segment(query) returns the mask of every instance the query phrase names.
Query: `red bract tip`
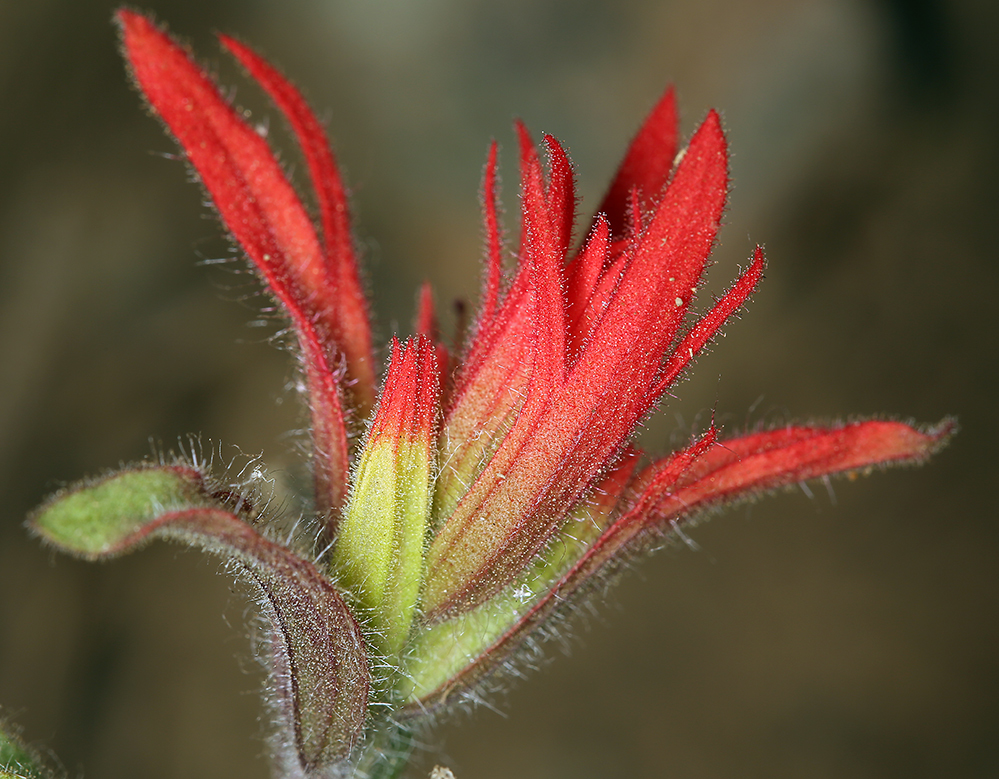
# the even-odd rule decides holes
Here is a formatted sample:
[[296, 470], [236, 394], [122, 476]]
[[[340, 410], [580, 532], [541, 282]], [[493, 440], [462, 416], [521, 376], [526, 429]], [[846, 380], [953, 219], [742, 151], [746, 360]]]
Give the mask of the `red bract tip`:
[[549, 154], [550, 179], [547, 194], [546, 192], [553, 232], [560, 251], [565, 254], [571, 243], [576, 211], [576, 201], [573, 170], [567, 154], [557, 139], [547, 133], [543, 138]]
[[664, 187], [672, 170], [678, 146], [678, 123], [674, 89], [670, 85], [652, 110], [633, 140], [598, 211], [606, 213], [616, 237], [622, 237], [629, 219], [630, 201], [633, 192], [639, 195], [634, 201], [636, 206], [654, 202]]
[[953, 431], [954, 423], [948, 420], [937, 426], [924, 430], [896, 421], [870, 420], [835, 426], [791, 426], [728, 439], [701, 456], [678, 480], [672, 493], [657, 492], [654, 485], [650, 485], [648, 498], [657, 501], [655, 511], [660, 517], [687, 511], [694, 507], [729, 501], [734, 497], [793, 484], [829, 474], [860, 471], [874, 466], [922, 462], [944, 444]]
[[435, 341], [439, 336], [439, 327], [434, 304], [432, 288], [428, 282], [424, 282], [421, 286], [418, 295], [418, 301], [415, 332]]
[[379, 399], [378, 409], [368, 434], [370, 442], [385, 437], [396, 439], [404, 436], [421, 439], [428, 448], [433, 437], [439, 406], [440, 373], [434, 346], [430, 339], [422, 335], [402, 346], [396, 339], [392, 339], [390, 366], [387, 378]]
[[606, 298], [620, 274], [620, 269], [616, 272], [604, 274], [604, 269], [610, 258], [610, 226], [605, 214], [598, 214], [593, 228], [578, 256], [573, 261], [569, 271], [567, 298], [567, 319], [571, 342], [570, 359], [576, 359], [580, 348], [590, 335], [591, 323], [587, 318], [587, 310], [592, 310], [594, 295], [598, 294], [598, 288], [602, 276], [606, 277], [607, 288], [603, 290], [601, 297]]
[[718, 332], [723, 324], [744, 304], [762, 279], [765, 266], [765, 261], [762, 248], [757, 247], [751, 263], [728, 292], [691, 328], [677, 346], [663, 367], [662, 374], [653, 386], [651, 396], [658, 399], [677, 379], [683, 370]]

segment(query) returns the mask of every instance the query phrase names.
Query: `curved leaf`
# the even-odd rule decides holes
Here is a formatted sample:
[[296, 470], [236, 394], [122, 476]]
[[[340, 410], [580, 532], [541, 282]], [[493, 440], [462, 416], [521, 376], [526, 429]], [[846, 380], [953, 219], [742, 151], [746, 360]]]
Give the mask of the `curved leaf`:
[[164, 466], [125, 471], [101, 480], [87, 482], [53, 496], [29, 521], [34, 532], [59, 549], [89, 559], [104, 559], [133, 550], [156, 538], [179, 541], [237, 563], [260, 590], [262, 608], [272, 624], [271, 667], [275, 707], [281, 721], [279, 758], [304, 777], [347, 757], [359, 737], [366, 717], [370, 678], [366, 648], [358, 623], [333, 585], [308, 561], [262, 535], [238, 514], [248, 503], [229, 492], [211, 494], [200, 471], [186, 466]]

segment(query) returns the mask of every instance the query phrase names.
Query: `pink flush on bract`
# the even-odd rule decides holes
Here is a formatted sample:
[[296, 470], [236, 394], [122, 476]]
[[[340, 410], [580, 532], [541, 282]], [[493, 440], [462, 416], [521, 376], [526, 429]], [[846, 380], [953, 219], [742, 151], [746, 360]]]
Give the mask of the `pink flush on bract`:
[[754, 291], [766, 263], [759, 247], [727, 292], [698, 314], [693, 303], [726, 206], [728, 145], [717, 114], [712, 110], [680, 152], [673, 89], [663, 95], [635, 136], [591, 223], [577, 223], [573, 168], [559, 140], [544, 135], [545, 165], [527, 128], [517, 123], [522, 211], [518, 245], [504, 246], [497, 208], [497, 147], [489, 146], [482, 192], [487, 260], [477, 314], [454, 344], [441, 341], [429, 289], [422, 290], [415, 336], [390, 342], [388, 365], [379, 369], [349, 216], [347, 196], [322, 126], [297, 89], [248, 46], [224, 35], [220, 40], [284, 114], [302, 150], [315, 198], [316, 218], [306, 209], [270, 147], [187, 52], [147, 17], [125, 9], [116, 14], [133, 81], [182, 149], [224, 224], [281, 307], [294, 333], [311, 423], [314, 520], [323, 554], [275, 540], [252, 501], [190, 462], [139, 466], [59, 493], [35, 514], [35, 531], [59, 547], [93, 559], [125, 551], [154, 536], [178, 538], [234, 560], [259, 590], [261, 605], [273, 624], [269, 650], [279, 730], [273, 746], [277, 776], [332, 776], [391, 752], [378, 739], [414, 728], [421, 718], [471, 694], [596, 576], [709, 508], [816, 477], [926, 459], [951, 433], [950, 420], [928, 429], [886, 420], [795, 426], [730, 435], [713, 426], [683, 449], [655, 459], [632, 444], [637, 427]]

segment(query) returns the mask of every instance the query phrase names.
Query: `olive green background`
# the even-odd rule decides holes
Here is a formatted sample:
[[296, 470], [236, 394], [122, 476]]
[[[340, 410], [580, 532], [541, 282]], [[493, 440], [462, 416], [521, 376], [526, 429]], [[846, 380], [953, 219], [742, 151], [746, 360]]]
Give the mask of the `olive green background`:
[[[577, 166], [584, 213], [593, 208], [631, 134], [667, 82], [676, 82], [687, 136], [712, 105], [722, 110], [732, 147], [733, 192], [709, 287], [718, 291], [760, 241], [770, 257], [767, 279], [753, 302], [642, 436], [649, 449], [667, 451], [715, 413], [732, 433], [747, 424], [886, 413], [931, 422], [955, 413], [964, 430], [930, 466], [834, 484], [835, 506], [822, 485], [731, 511], [690, 532], [700, 551], [677, 547], [642, 562], [571, 633], [569, 658], [551, 644], [548, 663], [468, 718], [461, 714], [433, 733], [422, 762], [446, 761], [461, 779], [595, 777], [986, 777], [999, 775], [999, 529], [996, 522], [996, 353], [999, 12], [994, 1], [716, 0], [697, 2], [461, 2], [457, 0], [306, 0], [200, 3], [162, 0], [153, 6], [270, 130], [299, 183], [303, 170], [278, 118], [210, 39], [213, 28], [241, 35], [292, 75], [327, 121], [351, 186], [381, 338], [410, 328], [415, 285], [429, 277], [443, 301], [476, 294], [481, 256], [477, 190], [488, 139], [504, 143], [507, 213], [515, 209], [512, 118], [564, 139]], [[53, 749], [74, 778], [266, 777], [258, 683], [245, 625], [253, 611], [214, 560], [162, 545], [103, 566], [52, 556], [21, 528], [26, 512], [60, 484], [148, 454], [150, 436], [168, 446], [190, 433], [263, 457], [279, 476], [294, 475], [300, 426], [289, 356], [265, 342], [277, 326], [248, 327], [264, 303], [241, 266], [197, 263], [233, 256], [171, 146], [126, 83], [104, 0], [5, 0], [0, 11], [0, 700], [31, 742]]]

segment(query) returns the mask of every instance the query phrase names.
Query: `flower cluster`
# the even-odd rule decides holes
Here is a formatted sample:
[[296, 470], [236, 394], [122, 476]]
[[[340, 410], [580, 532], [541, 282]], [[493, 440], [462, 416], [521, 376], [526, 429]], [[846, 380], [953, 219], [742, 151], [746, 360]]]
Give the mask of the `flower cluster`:
[[717, 113], [711, 112], [680, 152], [673, 90], [662, 95], [636, 136], [578, 246], [573, 168], [559, 140], [543, 137], [546, 165], [525, 126], [517, 125], [522, 209], [519, 240], [509, 269], [497, 205], [497, 147], [489, 147], [483, 185], [486, 266], [478, 312], [450, 344], [440, 338], [429, 289], [422, 291], [415, 336], [391, 342], [385, 375], [379, 380], [368, 309], [350, 229], [347, 196], [322, 127], [297, 89], [247, 45], [223, 35], [220, 43], [264, 89], [287, 120], [304, 156], [317, 205], [314, 221], [265, 140], [186, 51], [146, 16], [124, 9], [117, 14], [126, 58], [136, 85], [178, 143], [230, 234], [280, 305], [294, 335], [311, 423], [314, 521], [323, 551], [318, 556], [274, 539], [270, 529], [277, 520], [236, 486], [221, 484], [198, 463], [179, 461], [138, 466], [64, 490], [33, 515], [33, 530], [60, 549], [95, 560], [126, 552], [157, 536], [200, 546], [231, 561], [256, 587], [270, 628], [269, 659], [277, 726], [273, 753], [278, 777], [393, 776], [406, 761], [407, 735], [423, 719], [474, 691], [530, 638], [618, 561], [659, 540], [705, 509], [812, 478], [890, 463], [923, 461], [946, 439], [951, 423], [924, 430], [900, 422], [876, 420], [821, 426], [790, 426], [727, 437], [713, 425], [685, 448], [658, 459], [646, 456], [631, 442], [637, 427], [754, 291], [765, 270], [759, 247], [733, 285], [700, 315], [693, 306], [720, 223], [728, 191], [727, 144]]

